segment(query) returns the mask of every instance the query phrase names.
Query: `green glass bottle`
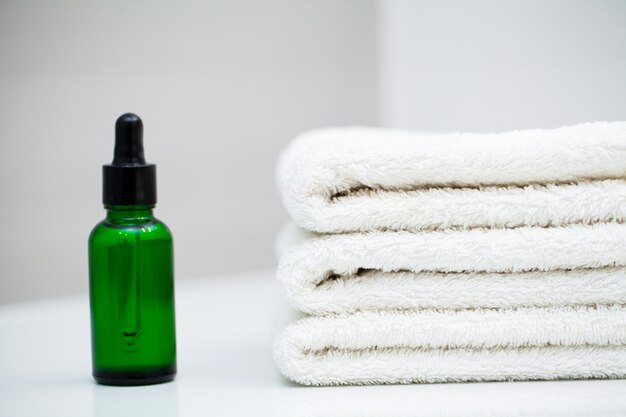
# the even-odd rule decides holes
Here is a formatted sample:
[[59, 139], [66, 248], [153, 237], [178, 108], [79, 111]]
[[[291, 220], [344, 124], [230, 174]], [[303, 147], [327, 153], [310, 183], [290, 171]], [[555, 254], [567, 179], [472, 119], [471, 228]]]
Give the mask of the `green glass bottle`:
[[93, 229], [89, 238], [89, 261], [93, 375], [98, 383], [110, 385], [142, 385], [171, 381], [176, 375], [176, 355], [172, 235], [166, 225], [153, 216], [153, 209], [156, 203], [156, 168], [154, 164], [146, 164], [143, 153], [143, 124], [135, 114], [125, 114], [118, 119], [116, 125], [116, 140], [113, 164], [103, 166], [103, 199], [107, 214], [106, 218]]

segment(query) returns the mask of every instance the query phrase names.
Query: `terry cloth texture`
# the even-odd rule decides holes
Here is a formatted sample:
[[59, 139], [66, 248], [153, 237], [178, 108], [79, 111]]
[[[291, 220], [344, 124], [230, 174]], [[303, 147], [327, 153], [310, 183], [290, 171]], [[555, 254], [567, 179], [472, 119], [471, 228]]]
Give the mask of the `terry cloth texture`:
[[275, 341], [274, 354], [277, 365], [287, 378], [304, 385], [322, 385], [626, 377], [626, 122], [599, 122], [548, 130], [533, 130], [494, 134], [422, 135], [410, 132], [363, 128], [325, 129], [300, 135], [280, 157], [277, 179], [284, 205], [297, 224], [288, 225], [278, 240], [278, 279], [292, 305], [310, 316], [291, 321]]
[[569, 304], [626, 303], [626, 223], [600, 223], [593, 225], [576, 225], [554, 228], [483, 229], [422, 232], [376, 232], [352, 234], [324, 235], [306, 232], [296, 227], [286, 227], [280, 240], [282, 255], [279, 262], [277, 277], [293, 305], [302, 311], [313, 314], [379, 309], [448, 308], [539, 306]]
[[378, 311], [304, 318], [289, 325], [276, 341], [274, 349], [275, 361], [285, 376], [296, 382], [307, 385], [372, 384], [387, 383], [488, 381], [578, 378], [618, 378], [626, 376], [626, 310], [622, 305], [590, 307], [525, 308], [513, 310], [483, 310], [382, 312]]
[[422, 135], [410, 132], [368, 128], [325, 129], [306, 133], [294, 140], [281, 156], [278, 168], [278, 184], [285, 208], [300, 226], [313, 231], [328, 233], [376, 230], [422, 230], [482, 227], [557, 226], [566, 224], [623, 221], [626, 213], [626, 122], [597, 122], [548, 130], [528, 130], [495, 134], [472, 134]]

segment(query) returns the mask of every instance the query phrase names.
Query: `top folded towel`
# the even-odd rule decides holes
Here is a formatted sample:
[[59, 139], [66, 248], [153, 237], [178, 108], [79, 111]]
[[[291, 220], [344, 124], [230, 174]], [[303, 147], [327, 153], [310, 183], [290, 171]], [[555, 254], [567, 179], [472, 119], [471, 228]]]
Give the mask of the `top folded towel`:
[[298, 136], [282, 154], [278, 167], [278, 181], [284, 204], [289, 213], [302, 228], [324, 233], [381, 230], [428, 230], [458, 227], [490, 227], [557, 226], [574, 223], [592, 223], [604, 221], [623, 221], [626, 217], [626, 122], [598, 122], [547, 130], [528, 130], [494, 134], [464, 134], [426, 135], [403, 131], [368, 128], [344, 128], [317, 130]]

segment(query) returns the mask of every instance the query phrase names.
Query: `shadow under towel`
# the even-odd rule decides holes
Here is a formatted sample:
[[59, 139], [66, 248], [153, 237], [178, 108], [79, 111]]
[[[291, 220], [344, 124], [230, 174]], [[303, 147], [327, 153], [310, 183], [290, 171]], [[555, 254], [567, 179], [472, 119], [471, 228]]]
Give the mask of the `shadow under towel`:
[[450, 228], [544, 226], [557, 226], [575, 223], [622, 221], [626, 218], [626, 122], [598, 122], [547, 130], [527, 130], [494, 134], [467, 134], [427, 135], [404, 131], [369, 128], [342, 128], [318, 130], [306, 133], [295, 139], [280, 157], [277, 174], [278, 185], [284, 205], [291, 216], [301, 227], [321, 233], [355, 232], [373, 230], [433, 230]]

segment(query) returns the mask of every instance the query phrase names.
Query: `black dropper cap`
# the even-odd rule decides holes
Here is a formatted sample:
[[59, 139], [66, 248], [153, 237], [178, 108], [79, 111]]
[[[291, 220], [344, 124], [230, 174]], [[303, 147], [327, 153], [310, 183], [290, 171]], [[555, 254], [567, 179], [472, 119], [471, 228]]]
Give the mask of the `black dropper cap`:
[[104, 206], [119, 205], [153, 205], [157, 203], [156, 192], [156, 165], [145, 163], [143, 143], [143, 124], [140, 118], [132, 113], [125, 113], [117, 119], [115, 127], [115, 140], [114, 157], [112, 163], [103, 166], [103, 202]]

